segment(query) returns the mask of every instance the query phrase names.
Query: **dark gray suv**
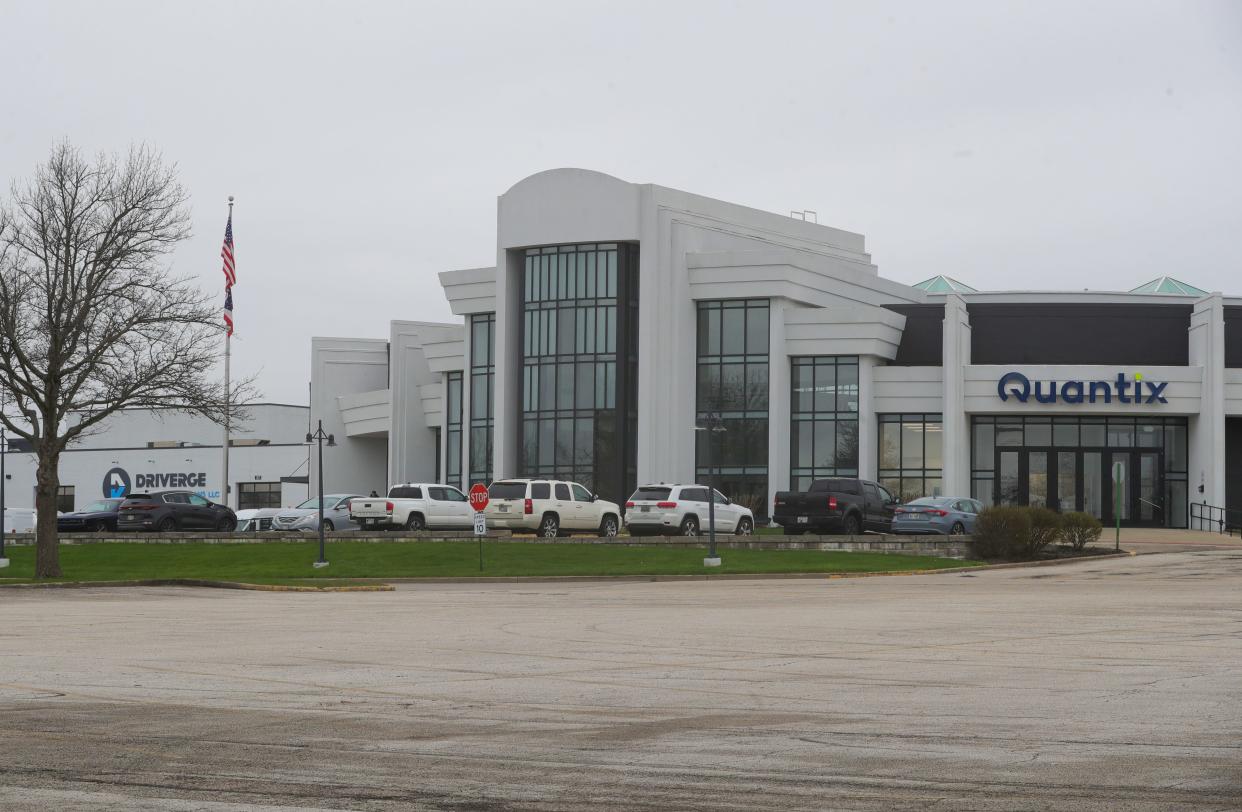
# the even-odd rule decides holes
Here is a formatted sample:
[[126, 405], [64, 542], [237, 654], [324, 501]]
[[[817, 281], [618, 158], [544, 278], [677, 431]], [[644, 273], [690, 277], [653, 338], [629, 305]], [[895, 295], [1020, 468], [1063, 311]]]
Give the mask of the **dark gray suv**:
[[236, 515], [229, 507], [212, 502], [195, 493], [186, 491], [170, 491], [150, 494], [130, 494], [121, 505], [118, 512], [117, 531], [133, 530], [165, 532], [187, 530], [232, 531], [237, 527]]

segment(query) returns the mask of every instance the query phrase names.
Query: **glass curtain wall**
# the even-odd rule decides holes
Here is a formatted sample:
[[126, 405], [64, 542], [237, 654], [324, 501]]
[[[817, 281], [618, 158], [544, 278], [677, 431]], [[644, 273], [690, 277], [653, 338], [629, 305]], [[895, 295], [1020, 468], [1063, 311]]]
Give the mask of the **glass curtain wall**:
[[858, 476], [858, 431], [859, 393], [857, 356], [792, 357], [790, 482], [792, 490], [805, 492], [814, 479], [831, 476]]
[[1061, 511], [1083, 510], [1103, 519], [1116, 519], [1111, 486], [1113, 465], [1121, 464], [1126, 479], [1120, 511], [1120, 521], [1180, 527], [1187, 526], [1188, 497], [1188, 430], [1186, 417], [1006, 416], [976, 416], [972, 418], [972, 496], [986, 504], [1039, 504]]
[[943, 449], [943, 427], [941, 414], [878, 414], [879, 436], [879, 479], [881, 484], [904, 503], [921, 497], [945, 495], [942, 491]]
[[469, 483], [491, 484], [493, 469], [495, 347], [494, 343], [495, 313], [473, 315], [469, 316], [470, 339], [470, 382], [471, 390], [469, 460]]
[[636, 466], [638, 246], [627, 242], [544, 247], [525, 250], [523, 275], [522, 364], [522, 434], [518, 467], [522, 476], [562, 478], [578, 482], [611, 500], [622, 503], [635, 486]]
[[709, 475], [707, 437], [713, 435], [711, 460], [717, 489], [735, 501], [751, 508], [757, 518], [765, 520], [769, 513], [767, 501], [768, 476], [769, 334], [770, 305], [767, 299], [698, 302], [696, 425], [705, 426], [718, 418], [725, 432], [696, 432], [696, 478], [705, 483]]
[[447, 420], [445, 464], [445, 482], [456, 487], [462, 487], [462, 409], [463, 373], [454, 371], [446, 374], [447, 395], [445, 400]]

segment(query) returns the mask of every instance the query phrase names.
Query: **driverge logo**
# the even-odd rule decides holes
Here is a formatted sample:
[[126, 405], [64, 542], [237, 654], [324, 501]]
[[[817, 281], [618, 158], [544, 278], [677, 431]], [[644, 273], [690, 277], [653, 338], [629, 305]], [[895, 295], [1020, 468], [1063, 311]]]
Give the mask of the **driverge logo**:
[[102, 491], [105, 498], [123, 498], [129, 493], [131, 485], [130, 475], [123, 469], [116, 467], [109, 470], [104, 476]]
[[1114, 381], [1090, 381], [1072, 380], [1062, 383], [1059, 389], [1056, 381], [1030, 381], [1023, 373], [1012, 371], [1002, 376], [998, 382], [997, 389], [1000, 399], [1005, 402], [1011, 397], [1023, 403], [1028, 402], [1032, 395], [1038, 404], [1052, 404], [1058, 401], [1073, 404], [1104, 402], [1111, 403], [1114, 397], [1120, 403], [1149, 404], [1168, 403], [1163, 393], [1169, 383], [1145, 381], [1141, 373], [1136, 373], [1130, 381], [1124, 372], [1118, 374]]

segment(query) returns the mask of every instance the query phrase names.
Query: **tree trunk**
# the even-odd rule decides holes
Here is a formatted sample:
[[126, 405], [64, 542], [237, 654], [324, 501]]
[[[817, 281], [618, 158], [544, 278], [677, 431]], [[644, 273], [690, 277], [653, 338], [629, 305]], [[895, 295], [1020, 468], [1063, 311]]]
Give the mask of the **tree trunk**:
[[52, 452], [40, 447], [38, 451], [38, 464], [36, 480], [36, 510], [37, 514], [35, 578], [54, 578], [62, 575], [59, 559], [57, 516], [57, 510], [59, 483], [58, 468], [58, 453]]

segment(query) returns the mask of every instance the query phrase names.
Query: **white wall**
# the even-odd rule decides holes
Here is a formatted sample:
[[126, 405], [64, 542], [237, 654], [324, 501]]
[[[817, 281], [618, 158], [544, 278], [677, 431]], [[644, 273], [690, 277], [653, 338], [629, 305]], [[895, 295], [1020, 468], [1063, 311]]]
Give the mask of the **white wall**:
[[[371, 437], [347, 436], [341, 412], [340, 397], [388, 389], [388, 342], [382, 339], [360, 339], [317, 337], [312, 339], [311, 424], [322, 419], [325, 432], [335, 435], [338, 446], [324, 449], [324, 492], [387, 492], [387, 434]], [[310, 487], [316, 492], [318, 471], [316, 455], [312, 455]]]

